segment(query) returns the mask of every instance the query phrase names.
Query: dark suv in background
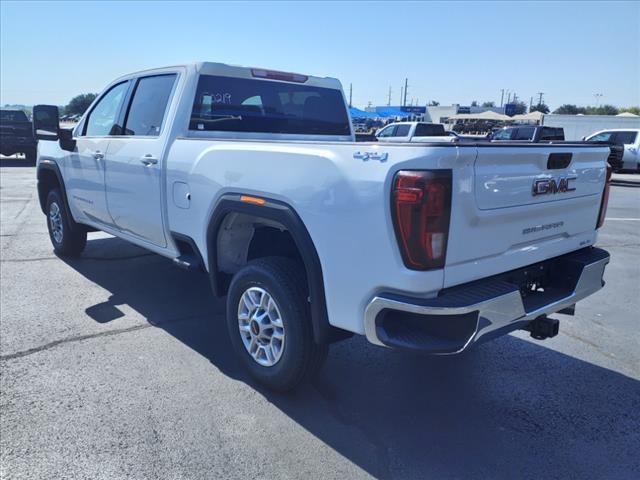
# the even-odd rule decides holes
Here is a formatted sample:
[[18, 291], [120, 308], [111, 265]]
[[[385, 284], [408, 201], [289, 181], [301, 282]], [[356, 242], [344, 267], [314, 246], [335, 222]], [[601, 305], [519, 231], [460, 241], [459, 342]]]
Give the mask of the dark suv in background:
[[32, 124], [25, 113], [20, 110], [8, 110], [2, 109], [0, 112], [0, 154], [7, 156], [13, 155], [17, 153], [23, 153], [28, 161], [35, 161], [36, 157], [36, 141], [33, 134]]

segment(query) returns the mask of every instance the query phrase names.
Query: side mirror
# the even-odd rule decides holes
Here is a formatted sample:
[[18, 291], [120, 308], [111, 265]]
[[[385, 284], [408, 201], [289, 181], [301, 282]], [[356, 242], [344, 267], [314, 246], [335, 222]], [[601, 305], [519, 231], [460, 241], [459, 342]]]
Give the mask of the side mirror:
[[37, 105], [33, 107], [33, 133], [36, 140], [44, 140], [55, 141], [59, 139], [59, 112], [57, 106], [47, 105]]
[[59, 138], [59, 143], [62, 150], [74, 152], [75, 151], [76, 145], [76, 141], [73, 137], [73, 129], [60, 129], [58, 134]]

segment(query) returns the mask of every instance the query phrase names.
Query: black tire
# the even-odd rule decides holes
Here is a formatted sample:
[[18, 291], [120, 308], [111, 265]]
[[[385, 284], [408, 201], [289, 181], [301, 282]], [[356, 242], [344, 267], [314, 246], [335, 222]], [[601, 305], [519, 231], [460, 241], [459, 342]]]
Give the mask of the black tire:
[[[78, 256], [84, 249], [86, 245], [87, 233], [85, 229], [68, 216], [68, 210], [61, 193], [59, 189], [51, 189], [48, 195], [46, 205], [47, 223], [50, 239], [56, 254], [71, 257]], [[57, 229], [54, 224], [61, 229], [56, 232]], [[59, 214], [59, 219], [55, 216]]]
[[36, 161], [37, 151], [36, 147], [34, 147], [29, 149], [24, 152], [25, 158], [28, 162], [34, 162]]
[[[328, 344], [318, 344], [314, 341], [309, 306], [306, 280], [302, 266], [292, 260], [282, 257], [264, 257], [250, 262], [233, 276], [227, 298], [227, 325], [230, 338], [234, 351], [253, 378], [270, 389], [282, 392], [293, 389], [316, 374], [323, 364], [328, 352]], [[245, 347], [239, 329], [239, 306], [243, 294], [251, 287], [261, 288], [273, 298], [281, 314], [285, 335], [284, 346], [279, 360], [273, 366], [263, 366], [254, 359]]]

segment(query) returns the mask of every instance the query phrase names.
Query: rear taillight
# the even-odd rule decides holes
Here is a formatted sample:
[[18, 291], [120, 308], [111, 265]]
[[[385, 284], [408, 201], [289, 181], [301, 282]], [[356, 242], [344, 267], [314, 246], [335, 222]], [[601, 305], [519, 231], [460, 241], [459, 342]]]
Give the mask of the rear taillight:
[[602, 197], [596, 229], [599, 229], [603, 225], [605, 220], [608, 203], [610, 188], [610, 184], [612, 173], [612, 169], [611, 165], [607, 163], [606, 179]]
[[392, 213], [395, 231], [404, 263], [409, 269], [424, 270], [442, 268], [445, 262], [450, 219], [452, 174], [451, 170], [412, 171], [404, 170], [398, 172], [393, 180], [392, 203]]

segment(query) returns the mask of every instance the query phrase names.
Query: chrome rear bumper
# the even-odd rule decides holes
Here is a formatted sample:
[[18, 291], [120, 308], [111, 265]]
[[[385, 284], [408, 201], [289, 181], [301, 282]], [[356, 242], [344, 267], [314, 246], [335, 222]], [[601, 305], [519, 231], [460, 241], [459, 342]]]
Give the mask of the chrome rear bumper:
[[[493, 338], [525, 326], [539, 316], [554, 313], [569, 307], [602, 288], [604, 270], [609, 261], [609, 255], [604, 249], [588, 248], [483, 280], [445, 290], [437, 298], [425, 299], [412, 298], [394, 294], [381, 294], [373, 298], [365, 309], [365, 333], [368, 340], [377, 345], [421, 351], [439, 354], [453, 354], [462, 352], [477, 342]], [[525, 285], [532, 278], [538, 278], [545, 290], [533, 292], [526, 290]]]

